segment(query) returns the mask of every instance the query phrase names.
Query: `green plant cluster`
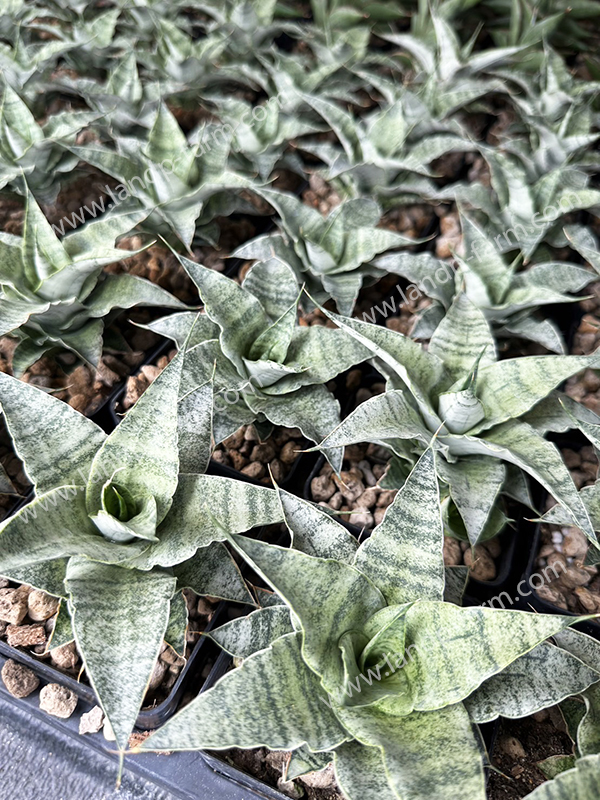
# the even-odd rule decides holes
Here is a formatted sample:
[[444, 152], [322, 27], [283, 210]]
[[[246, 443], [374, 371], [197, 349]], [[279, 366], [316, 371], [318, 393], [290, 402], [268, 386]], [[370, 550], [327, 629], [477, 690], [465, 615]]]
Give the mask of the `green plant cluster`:
[[[535, 483], [557, 500], [542, 520], [579, 527], [589, 540], [588, 564], [600, 564], [598, 485], [578, 490], [550, 435], [576, 429], [600, 452], [600, 417], [562, 392], [564, 381], [585, 369], [600, 370], [600, 353], [571, 356], [550, 308], [578, 302], [600, 273], [598, 159], [600, 70], [596, 61], [598, 4], [589, 0], [420, 0], [363, 2], [270, 0], [6, 0], [0, 11], [0, 202], [22, 205], [22, 233], [0, 232], [0, 335], [16, 339], [11, 375], [0, 372], [0, 407], [14, 447], [34, 488], [34, 498], [0, 525], [0, 574], [61, 598], [50, 648], [74, 641], [123, 755], [163, 642], [181, 655], [187, 638], [186, 590], [255, 608], [209, 634], [238, 665], [141, 745], [143, 750], [266, 748], [291, 751], [288, 780], [332, 764], [347, 800], [485, 800], [485, 756], [477, 726], [501, 717], [520, 718], [560, 703], [577, 745], [576, 757], [543, 764], [551, 782], [532, 793], [536, 800], [597, 797], [600, 780], [600, 643], [572, 627], [577, 617], [462, 606], [467, 569], [443, 566], [444, 535], [481, 543], [509, 525], [509, 499], [540, 513], [530, 494]], [[214, 447], [250, 423], [264, 440], [276, 426], [295, 427], [341, 472], [345, 446], [367, 441], [387, 449], [391, 460], [380, 486], [398, 491], [382, 522], [360, 543], [333, 516], [290, 492], [209, 474]], [[99, 366], [105, 326], [138, 304], [162, 309], [146, 327], [177, 344], [176, 355], [111, 433], [21, 377], [45, 354], [70, 350], [80, 362]], [[170, 249], [199, 292], [198, 306], [187, 306], [149, 280], [104, 269], [157, 243]], [[385, 326], [364, 311], [365, 290], [394, 275], [429, 299], [408, 336]], [[430, 230], [397, 230], [399, 212], [455, 206], [462, 234], [449, 259], [432, 254]], [[253, 215], [260, 233], [226, 254], [252, 262], [242, 276], [229, 277], [198, 262], [199, 247], [227, 250], [227, 228], [237, 215]], [[344, 417], [330, 382], [363, 362], [380, 371], [386, 388]], [[100, 173], [107, 184], [80, 214], [55, 219], [72, 186]], [[243, 535], [258, 527], [285, 524], [289, 548]], [[301, 194], [308, 180], [329, 190], [329, 200], [314, 208]], [[505, 357], [516, 339], [540, 354]], [[127, 254], [117, 243], [135, 234], [143, 247]], [[267, 588], [258, 589], [246, 579], [250, 568]], [[0, 489], [11, 490], [0, 470]]]

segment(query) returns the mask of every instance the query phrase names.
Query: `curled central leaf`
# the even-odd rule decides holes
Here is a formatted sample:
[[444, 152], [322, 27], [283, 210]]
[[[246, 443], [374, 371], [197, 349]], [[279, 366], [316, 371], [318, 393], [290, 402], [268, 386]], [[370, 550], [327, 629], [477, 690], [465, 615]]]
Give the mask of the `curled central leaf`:
[[120, 521], [125, 522], [129, 521], [137, 512], [136, 503], [133, 497], [126, 487], [111, 482], [104, 487], [102, 495], [102, 504], [103, 508], [106, 512]]

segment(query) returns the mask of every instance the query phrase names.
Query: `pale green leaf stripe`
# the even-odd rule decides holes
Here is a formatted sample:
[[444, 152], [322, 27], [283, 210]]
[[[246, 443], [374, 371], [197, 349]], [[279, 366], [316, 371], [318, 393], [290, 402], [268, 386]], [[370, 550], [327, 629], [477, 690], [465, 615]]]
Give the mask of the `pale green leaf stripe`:
[[69, 564], [66, 583], [71, 599], [73, 629], [77, 646], [88, 676], [114, 732], [119, 749], [126, 749], [167, 628], [170, 610], [170, 601], [175, 589], [175, 578], [161, 572], [143, 572], [73, 559]]
[[[483, 230], [465, 213], [461, 213], [460, 218], [463, 235], [464, 252], [475, 257], [469, 259], [468, 268], [481, 280], [484, 287], [490, 289], [490, 300], [492, 305], [498, 305], [502, 302], [511, 282], [512, 269], [506, 265], [495, 243], [488, 238]], [[467, 287], [469, 288], [469, 276], [467, 272]]]
[[215, 542], [199, 549], [193, 557], [173, 567], [173, 573], [178, 578], [178, 588], [191, 588], [197, 595], [216, 597], [226, 600], [254, 605], [254, 600], [248, 589], [239, 569], [231, 555], [225, 546], [219, 542]]
[[235, 619], [212, 631], [207, 635], [217, 643], [223, 649], [233, 656], [239, 658], [247, 658], [257, 652], [266, 649], [275, 641], [283, 636], [294, 632], [289, 610], [286, 606], [280, 605], [257, 610], [246, 616]]
[[600, 675], [569, 653], [548, 643], [542, 643], [507, 667], [500, 673], [488, 679], [465, 700], [465, 705], [473, 721], [477, 723], [489, 722], [501, 716], [513, 719], [522, 718], [559, 703], [567, 697], [578, 694], [600, 679]]
[[490, 327], [482, 311], [475, 306], [463, 292], [457, 297], [431, 338], [428, 353], [439, 358], [450, 372], [454, 381], [467, 378], [481, 357], [480, 366], [491, 365], [496, 361], [495, 343]]
[[386, 605], [382, 594], [370, 580], [353, 567], [333, 560], [320, 559], [291, 550], [238, 536], [231, 537], [237, 549], [254, 569], [266, 580], [298, 617], [304, 632], [303, 655], [308, 666], [322, 677], [322, 684], [331, 695], [338, 692], [344, 680], [341, 652], [331, 643], [337, 643], [342, 635], [349, 630], [361, 630], [372, 615]]
[[149, 568], [157, 564], [166, 567], [181, 563], [194, 555], [198, 548], [207, 546], [213, 541], [221, 541], [227, 538], [227, 534], [245, 532], [257, 526], [282, 522], [282, 512], [276, 493], [273, 489], [248, 484], [228, 478], [218, 476], [181, 474], [170, 512], [158, 531], [159, 542], [152, 545], [137, 563], [140, 568]]
[[444, 366], [440, 360], [408, 337], [385, 327], [340, 316], [324, 309], [320, 309], [341, 328], [352, 335], [395, 372], [408, 387], [418, 401], [422, 413], [426, 414], [427, 409], [433, 415], [433, 410], [428, 399], [430, 392], [442, 379], [444, 372]]
[[546, 355], [504, 360], [483, 368], [478, 372], [477, 394], [486, 411], [486, 419], [476, 430], [483, 430], [524, 414], [545, 397], [555, 388], [572, 375], [587, 368], [600, 368], [600, 356], [574, 356]]
[[270, 321], [256, 297], [243, 289], [237, 282], [215, 271], [194, 262], [182, 256], [177, 257], [198, 288], [207, 314], [221, 329], [220, 339], [223, 351], [243, 375], [244, 368], [241, 356], [249, 349], [249, 344], [270, 326]]
[[206, 314], [186, 311], [171, 314], [151, 322], [146, 325], [139, 326], [151, 330], [160, 335], [174, 340], [180, 349], [187, 343], [188, 351], [198, 344], [211, 339], [217, 339], [219, 335], [219, 328]]
[[[60, 400], [35, 387], [0, 372], [0, 403], [6, 418], [7, 425], [17, 453], [24, 462], [27, 474], [34, 484], [38, 494], [47, 492], [51, 489], [72, 483], [82, 485], [87, 481], [92, 460], [106, 438], [105, 433], [94, 423]], [[31, 423], [32, 419], [43, 420], [43, 435], [41, 438], [39, 429]]]
[[559, 646], [573, 655], [592, 669], [600, 674], [600, 642], [594, 638], [575, 629], [571, 628], [567, 628], [555, 635], [554, 639]]
[[349, 533], [345, 527], [338, 522], [329, 514], [317, 506], [282, 490], [278, 490], [284, 520], [292, 536], [292, 548], [308, 555], [324, 558], [332, 558], [345, 563], [352, 563], [358, 546], [356, 538]]
[[210, 459], [212, 448], [213, 397], [213, 384], [212, 380], [203, 386], [191, 391], [179, 400], [178, 409], [177, 425], [179, 464], [179, 472], [184, 473], [203, 474], [207, 469]]
[[114, 481], [126, 487], [134, 497], [151, 495], [156, 499], [158, 524], [163, 520], [171, 504], [171, 500], [177, 487], [179, 467], [177, 430], [178, 426], [178, 400], [183, 354], [179, 353], [148, 388], [107, 439], [94, 459], [86, 492], [86, 500], [89, 512], [94, 514], [99, 508], [103, 483], [114, 477]]
[[318, 771], [326, 767], [333, 760], [334, 752], [313, 753], [305, 746], [301, 746], [292, 752], [285, 775], [286, 780], [292, 780], [308, 773]]
[[245, 660], [241, 666], [224, 676], [213, 688], [201, 694], [141, 745], [140, 750], [167, 750], [226, 749], [232, 747], [251, 748], [265, 746], [271, 749], [292, 750], [305, 743], [315, 751], [331, 749], [349, 738], [327, 704], [327, 699], [317, 677], [304, 663], [301, 652], [301, 634], [293, 633], [276, 640], [270, 649], [261, 651]]
[[297, 299], [299, 288], [295, 275], [291, 268], [282, 261], [272, 257], [267, 260], [254, 263], [247, 273], [242, 283], [242, 288], [256, 297], [266, 313], [273, 321], [279, 318]]
[[592, 542], [597, 541], [588, 513], [556, 446], [547, 440], [530, 425], [516, 421], [510, 421], [490, 431], [485, 439], [468, 436], [454, 437], [443, 437], [442, 441], [449, 444], [453, 454], [457, 455], [480, 454], [485, 455], [489, 454], [513, 463], [531, 475], [573, 514], [573, 518]]
[[406, 398], [406, 394], [401, 390], [392, 390], [371, 398], [362, 403], [327, 436], [321, 442], [320, 449], [341, 447], [359, 442], [376, 440], [383, 441], [396, 438], [405, 439], [419, 438], [427, 443], [432, 435]]
[[444, 602], [453, 603], [458, 606], [462, 606], [464, 593], [469, 576], [469, 571], [468, 567], [461, 565], [455, 566], [445, 566], [444, 573], [445, 579], [444, 594], [443, 598]]
[[177, 591], [173, 596], [170, 603], [169, 620], [164, 636], [164, 641], [179, 655], [184, 657], [186, 648], [186, 635], [188, 624], [188, 610], [186, 601], [181, 591]]
[[443, 529], [433, 451], [429, 448], [420, 458], [391, 505], [387, 508], [384, 519], [373, 531], [371, 535], [359, 548], [354, 562], [355, 566], [379, 588], [390, 606], [423, 599], [442, 600], [444, 590]]
[[593, 755], [581, 759], [576, 762], [576, 768], [562, 773], [553, 780], [543, 784], [528, 795], [527, 800], [596, 800], [600, 794], [600, 755]]
[[[10, 579], [16, 582], [26, 584], [34, 588], [45, 592], [56, 597], [66, 597], [66, 590], [64, 584], [66, 574], [67, 562], [67, 558], [60, 558], [53, 560], [43, 561], [20, 568], [11, 569]], [[0, 546], [3, 540], [0, 537]]]
[[45, 653], [51, 650], [64, 645], [74, 640], [74, 636], [71, 619], [71, 615], [68, 606], [67, 600], [63, 599], [60, 603], [58, 612], [55, 618], [54, 628], [47, 643]]
[[449, 484], [451, 497], [457, 507], [465, 526], [471, 544], [475, 545], [481, 535], [493, 509], [506, 477], [506, 468], [499, 459], [471, 456], [465, 456], [457, 462], [451, 462], [439, 457], [437, 467], [441, 477]]
[[346, 708], [339, 710], [339, 716], [346, 728], [362, 743], [383, 748], [383, 758], [389, 782], [401, 800], [448, 800], [454, 798], [473, 800], [485, 800], [485, 781], [482, 756], [467, 713], [461, 703], [431, 712], [415, 712], [407, 716], [395, 716], [387, 714], [376, 707]]
[[393, 789], [388, 778], [381, 748], [365, 746], [359, 742], [354, 741], [345, 743], [335, 750], [334, 764], [337, 781], [345, 796], [349, 800], [365, 800], [370, 797], [379, 800], [404, 800]]
[[407, 613], [406, 649], [410, 657], [404, 669], [412, 695], [415, 710], [429, 711], [464, 700], [483, 682], [554, 634], [576, 622], [577, 618], [478, 607], [460, 608], [452, 604], [426, 601], [414, 604]]
[[144, 542], [121, 545], [108, 542], [97, 530], [87, 515], [83, 487], [65, 486], [54, 490], [34, 500], [0, 525], [0, 575], [24, 574], [16, 571], [33, 565], [32, 578], [35, 574], [40, 562], [81, 555], [108, 563], [120, 563], [135, 557], [148, 548], [148, 543]]
[[86, 301], [86, 307], [91, 317], [104, 317], [114, 308], [128, 309], [138, 305], [153, 305], [179, 309], [186, 308], [185, 304], [180, 301], [164, 289], [148, 280], [129, 274], [125, 273], [118, 275], [108, 274], [98, 285]]

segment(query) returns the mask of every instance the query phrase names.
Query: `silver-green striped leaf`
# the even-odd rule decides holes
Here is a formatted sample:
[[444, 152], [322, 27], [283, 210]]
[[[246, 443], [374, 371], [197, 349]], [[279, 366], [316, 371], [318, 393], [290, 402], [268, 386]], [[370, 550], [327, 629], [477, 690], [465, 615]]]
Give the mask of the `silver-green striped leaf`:
[[248, 615], [233, 620], [213, 630], [207, 635], [223, 649], [236, 658], [247, 658], [256, 652], [268, 648], [276, 640], [294, 631], [287, 606], [280, 605], [257, 610]]
[[173, 567], [173, 573], [177, 579], [179, 588], [189, 588], [199, 595], [215, 597], [230, 601], [243, 603], [254, 604], [252, 596], [249, 591], [237, 565], [225, 546], [219, 542], [215, 542], [199, 549], [193, 557]]
[[379, 747], [372, 747], [353, 740], [342, 745], [335, 750], [334, 764], [337, 781], [347, 800], [366, 800], [373, 798], [380, 800], [401, 800], [400, 796], [394, 790], [388, 777], [383, 756], [383, 750]]
[[559, 774], [554, 780], [543, 784], [528, 795], [527, 800], [596, 800], [600, 793], [600, 755], [593, 755], [577, 760], [575, 768]]

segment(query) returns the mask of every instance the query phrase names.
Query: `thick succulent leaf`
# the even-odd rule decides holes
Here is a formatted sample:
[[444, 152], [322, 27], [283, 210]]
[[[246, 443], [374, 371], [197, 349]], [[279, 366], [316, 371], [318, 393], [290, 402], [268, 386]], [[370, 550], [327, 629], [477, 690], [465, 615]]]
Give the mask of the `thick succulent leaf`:
[[217, 339], [219, 335], [219, 328], [206, 314], [190, 312], [178, 312], [159, 319], [142, 326], [160, 335], [174, 340], [180, 350], [187, 343], [188, 350], [192, 350], [194, 346], [211, 339]]
[[537, 764], [538, 769], [543, 773], [546, 779], [550, 781], [557, 777], [561, 773], [576, 767], [577, 759], [575, 755], [555, 755], [547, 758]]
[[426, 444], [432, 435], [406, 397], [406, 393], [401, 390], [392, 390], [371, 398], [360, 405], [333, 430], [321, 443], [320, 448], [335, 448], [365, 441], [382, 441], [394, 439], [408, 439], [419, 438]]
[[8, 300], [0, 297], [0, 335], [4, 335], [16, 330], [26, 323], [31, 315], [38, 314], [42, 314], [50, 309], [50, 304], [46, 302], [30, 302], [13, 299]]
[[213, 394], [213, 385], [212, 380], [202, 386], [189, 392], [178, 401], [178, 421], [177, 425], [178, 437], [179, 469], [181, 473], [203, 474], [208, 466], [212, 450]]
[[400, 795], [395, 792], [389, 780], [383, 756], [383, 750], [379, 747], [370, 747], [357, 741], [351, 741], [343, 744], [335, 750], [334, 766], [337, 782], [348, 800], [366, 800], [371, 797], [380, 800], [400, 800]]
[[305, 746], [301, 746], [292, 752], [287, 767], [285, 775], [286, 780], [291, 780], [311, 772], [315, 772], [325, 768], [333, 760], [334, 752], [313, 753]]
[[199, 548], [208, 546], [212, 542], [226, 539], [228, 533], [245, 532], [255, 527], [281, 522], [282, 518], [281, 506], [274, 490], [219, 476], [181, 474], [170, 512], [158, 530], [159, 542], [151, 546], [138, 561], [140, 568], [149, 568], [155, 564], [166, 567], [181, 563], [194, 555]]
[[[69, 483], [85, 484], [94, 457], [106, 438], [104, 432], [95, 424], [62, 401], [35, 387], [0, 372], [0, 402], [16, 451], [24, 463], [26, 472], [39, 494]], [[35, 420], [43, 421], [43, 436], [32, 422]]]
[[30, 564], [25, 567], [20, 568], [11, 569], [10, 579], [16, 582], [23, 583], [57, 597], [66, 597], [66, 592], [64, 582], [66, 573], [67, 559], [63, 558], [53, 560], [45, 561], [34, 564]]
[[86, 300], [86, 309], [91, 317], [104, 317], [114, 308], [131, 308], [137, 305], [159, 306], [167, 308], [183, 309], [185, 305], [164, 289], [148, 280], [129, 274], [113, 275], [109, 274], [101, 281], [93, 292]]
[[575, 768], [559, 774], [554, 780], [544, 783], [528, 795], [528, 800], [576, 800], [595, 800], [600, 792], [600, 755], [593, 755], [577, 760]]
[[345, 332], [320, 326], [301, 327], [297, 326], [294, 331], [285, 362], [287, 366], [297, 369], [301, 367], [306, 371], [282, 377], [273, 387], [264, 387], [267, 394], [290, 392], [303, 385], [321, 383], [326, 383], [351, 367], [372, 357], [370, 351]]
[[322, 679], [322, 683], [329, 693], [337, 693], [344, 681], [341, 653], [334, 645], [344, 633], [350, 630], [361, 630], [372, 615], [386, 605], [383, 595], [370, 580], [353, 567], [336, 561], [317, 558], [291, 550], [241, 537], [234, 536], [235, 546], [248, 562], [284, 600], [301, 622], [304, 633], [303, 654], [305, 661]]
[[261, 650], [268, 648], [276, 640], [287, 634], [295, 632], [290, 617], [290, 612], [287, 606], [281, 605], [257, 610], [246, 616], [235, 619], [213, 630], [207, 635], [223, 649], [236, 658], [246, 658]]
[[427, 711], [453, 704], [466, 698], [487, 679], [500, 672], [519, 657], [524, 655], [546, 639], [575, 622], [577, 618], [552, 615], [536, 615], [525, 612], [478, 607], [460, 608], [452, 604], [423, 601], [412, 606], [407, 613], [406, 649], [410, 656], [408, 663], [403, 667], [412, 695], [415, 710]]
[[458, 462], [445, 461], [442, 457], [438, 461], [438, 470], [442, 478], [449, 484], [451, 497], [457, 508], [465, 525], [470, 543], [474, 546], [483, 532], [506, 478], [506, 469], [504, 464], [497, 459], [473, 456], [461, 458]]
[[94, 459], [86, 492], [86, 500], [90, 514], [98, 510], [102, 483], [116, 474], [115, 480], [129, 490], [133, 496], [152, 496], [156, 500], [158, 524], [162, 521], [170, 507], [173, 495], [177, 487], [179, 466], [177, 433], [178, 427], [178, 398], [183, 356], [180, 352], [141, 396], [134, 406], [106, 440]]
[[349, 738], [328, 705], [326, 696], [317, 677], [303, 662], [301, 647], [301, 634], [293, 633], [280, 638], [267, 650], [263, 650], [245, 659], [241, 666], [226, 675], [212, 688], [202, 693], [140, 746], [140, 750], [169, 750], [226, 749], [232, 747], [250, 748], [266, 746], [272, 749], [294, 749], [306, 743], [313, 751], [332, 749]]
[[68, 566], [66, 583], [69, 593], [75, 639], [88, 676], [114, 732], [119, 750], [127, 748], [129, 736], [132, 731], [162, 643], [169, 619], [171, 597], [175, 589], [175, 578], [161, 572], [141, 572], [124, 568], [97, 564], [83, 559], [72, 559]]
[[373, 531], [370, 537], [362, 543], [356, 554], [354, 565], [379, 588], [389, 605], [397, 605], [421, 599], [442, 600], [444, 589], [443, 538], [443, 525], [439, 502], [439, 493], [433, 451], [429, 448], [421, 457], [386, 512], [383, 520]]
[[559, 646], [573, 655], [589, 667], [600, 674], [600, 643], [596, 639], [573, 628], [567, 628], [553, 636], [555, 641]]
[[564, 232], [571, 245], [578, 251], [594, 269], [600, 275], [600, 254], [596, 240], [589, 228], [582, 226], [570, 225], [565, 227]]
[[[579, 751], [582, 756], [596, 755], [600, 753], [600, 685], [597, 681], [583, 693], [583, 697], [586, 708], [586, 712], [579, 725], [577, 732], [577, 743]], [[595, 673], [599, 679], [598, 673]]]
[[349, 564], [353, 562], [358, 546], [357, 540], [346, 529], [329, 514], [319, 507], [283, 490], [277, 489], [282, 509], [282, 515], [291, 535], [293, 548], [308, 555], [324, 558], [334, 558], [339, 561]]
[[92, 559], [108, 563], [120, 563], [136, 556], [149, 545], [145, 542], [125, 545], [111, 544], [101, 536], [87, 515], [83, 486], [67, 486], [55, 489], [38, 497], [0, 525], [0, 574], [11, 577], [13, 571], [33, 565], [35, 572], [39, 563], [73, 556], [84, 555]]
[[70, 642], [74, 640], [74, 636], [71, 619], [71, 615], [68, 606], [67, 599], [62, 599], [59, 605], [59, 609], [54, 619], [54, 626], [48, 642], [46, 646], [46, 652]]
[[173, 573], [177, 579], [179, 588], [189, 588], [197, 594], [203, 596], [215, 597], [230, 601], [251, 604], [255, 604], [238, 567], [231, 555], [225, 546], [219, 542], [213, 542], [208, 545], [199, 549], [193, 557], [173, 567]]
[[465, 214], [461, 214], [461, 223], [463, 234], [463, 244], [465, 253], [470, 257], [468, 262], [461, 262], [466, 285], [466, 294], [479, 306], [501, 304], [512, 280], [513, 269], [507, 266], [494, 241], [488, 238], [486, 234], [475, 221]]
[[376, 707], [345, 708], [338, 713], [346, 728], [363, 744], [382, 748], [385, 773], [398, 798], [414, 800], [447, 800], [451, 797], [469, 798], [469, 800], [485, 800], [485, 777], [479, 743], [472, 729], [468, 714], [461, 703], [431, 712], [415, 712], [406, 716], [396, 716], [383, 712]]
[[188, 624], [188, 609], [187, 604], [182, 592], [175, 592], [170, 603], [169, 619], [166, 631], [165, 630], [164, 641], [179, 655], [184, 658], [186, 649], [186, 635]]
[[276, 257], [274, 252], [272, 258], [254, 263], [246, 274], [242, 283], [242, 288], [255, 296], [270, 319], [275, 321], [295, 302], [298, 295], [299, 287], [293, 270], [283, 261]]
[[[427, 252], [419, 253], [398, 253], [385, 254], [374, 261], [373, 265], [383, 272], [401, 275], [427, 296], [440, 301], [446, 309], [452, 302], [454, 282], [454, 270], [450, 265]], [[370, 321], [375, 322], [375, 318]]]
[[577, 524], [593, 543], [597, 540], [587, 511], [578, 493], [570, 473], [566, 467], [556, 446], [542, 437], [531, 425], [512, 421], [492, 429], [483, 439], [469, 436], [455, 437], [444, 437], [443, 442], [449, 444], [452, 453], [459, 455], [490, 455], [515, 464], [529, 474], [550, 492], [563, 506], [569, 510]]
[[28, 192], [25, 213], [22, 244], [22, 253], [24, 274], [30, 289], [35, 292], [45, 279], [67, 266], [71, 260], [63, 245], [30, 192]]
[[327, 316], [335, 322], [338, 326], [352, 335], [393, 371], [410, 390], [417, 400], [420, 408], [426, 419], [435, 417], [429, 400], [429, 394], [442, 378], [443, 372], [443, 364], [439, 359], [406, 336], [387, 328], [353, 319], [345, 318], [322, 309]]
[[562, 355], [566, 354], [566, 349], [562, 335], [559, 328], [550, 320], [544, 319], [537, 319], [533, 317], [526, 317], [520, 320], [512, 320], [506, 323], [497, 331], [498, 335], [505, 335], [518, 337], [537, 342], [550, 351]]
[[[283, 395], [271, 395], [258, 401], [253, 398], [248, 403], [253, 410], [262, 412], [269, 421], [276, 425], [289, 428], [298, 427], [305, 437], [315, 442], [320, 441], [338, 425], [340, 418], [340, 406], [338, 401], [324, 385], [313, 385], [303, 387], [294, 392]], [[341, 470], [343, 452], [331, 452], [325, 444], [324, 453], [336, 471]]]
[[500, 716], [514, 719], [524, 717], [556, 704], [568, 697], [582, 692], [600, 679], [600, 675], [573, 655], [548, 643], [542, 643], [528, 653], [514, 661], [501, 672], [488, 679], [465, 700], [465, 705], [473, 721], [477, 723], [489, 722]]
[[600, 356], [550, 356], [533, 356], [504, 360], [480, 369], [477, 378], [477, 394], [485, 409], [486, 415], [485, 420], [474, 430], [479, 431], [518, 417], [532, 409], [534, 405], [542, 400], [561, 383], [572, 375], [587, 368], [600, 368]]
[[492, 365], [496, 360], [495, 344], [490, 327], [482, 311], [469, 300], [466, 294], [460, 293], [455, 300], [430, 340], [429, 353], [439, 358], [452, 376], [453, 381], [466, 380], [477, 365], [481, 368], [487, 365]]
[[182, 256], [178, 256], [181, 263], [197, 286], [209, 318], [219, 325], [221, 330], [220, 339], [223, 352], [236, 366], [241, 374], [245, 374], [243, 358], [256, 338], [270, 326], [270, 321], [257, 298], [249, 292], [244, 290], [237, 282], [215, 271], [194, 262]]
[[461, 565], [455, 566], [445, 566], [444, 572], [445, 582], [443, 600], [448, 603], [453, 603], [459, 606], [463, 605], [463, 598], [469, 577], [469, 571], [468, 567]]

